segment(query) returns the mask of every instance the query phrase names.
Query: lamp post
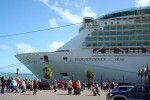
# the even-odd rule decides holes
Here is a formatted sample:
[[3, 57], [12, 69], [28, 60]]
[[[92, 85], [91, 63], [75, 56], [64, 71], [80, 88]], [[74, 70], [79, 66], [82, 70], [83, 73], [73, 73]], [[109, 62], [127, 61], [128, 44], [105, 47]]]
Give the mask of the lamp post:
[[139, 78], [141, 73], [140, 72], [140, 68], [139, 66], [138, 75], [138, 81], [140, 84]]
[[19, 68], [17, 68], [16, 71], [16, 76], [18, 79], [19, 75]]
[[148, 66], [148, 62], [147, 65], [147, 72], [146, 70], [148, 78], [147, 79], [147, 84], [150, 84], [150, 70]]
[[141, 85], [143, 83], [143, 79], [142, 78], [144, 74], [143, 71], [144, 73], [143, 68], [143, 66], [140, 70], [141, 81]]
[[123, 83], [125, 83], [125, 79], [123, 74]]
[[72, 83], [74, 80], [74, 73], [72, 73]]
[[103, 76], [101, 74], [101, 82], [103, 82]]
[[143, 69], [144, 71], [145, 80], [145, 84], [147, 84], [147, 78], [146, 78], [148, 75], [148, 67]]

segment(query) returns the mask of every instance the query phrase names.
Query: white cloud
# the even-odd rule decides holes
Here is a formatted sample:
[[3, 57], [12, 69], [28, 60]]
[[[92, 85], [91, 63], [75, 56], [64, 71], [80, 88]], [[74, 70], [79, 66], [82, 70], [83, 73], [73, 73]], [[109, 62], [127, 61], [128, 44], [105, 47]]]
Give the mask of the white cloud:
[[[80, 14], [78, 14], [72, 13], [70, 9], [69, 8], [65, 8], [61, 7], [62, 5], [60, 6], [58, 1], [55, 1], [55, 3], [53, 5], [48, 2], [48, 0], [39, 0], [43, 2], [41, 3], [43, 3], [49, 7], [50, 9], [54, 11], [61, 16], [61, 18], [71, 23], [81, 23], [83, 19], [83, 17], [94, 17], [94, 18], [96, 17], [96, 13], [92, 11], [90, 7], [86, 6], [85, 5], [87, 1], [88, 0], [83, 0], [79, 3], [76, 2], [76, 4], [71, 6], [72, 9], [74, 7], [78, 8], [76, 7], [80, 8], [79, 11], [80, 9]], [[67, 1], [67, 5], [68, 4], [72, 1], [66, 0]]]
[[49, 23], [51, 27], [59, 27], [59, 24], [58, 26], [56, 18], [51, 18], [53, 19], [49, 19]]
[[58, 6], [55, 6], [49, 5], [50, 6], [48, 7], [56, 12], [60, 15], [61, 15], [62, 18], [70, 22], [71, 23], [78, 23], [82, 22], [82, 17], [78, 15], [71, 13], [69, 9], [64, 9]]
[[49, 8], [57, 13], [64, 19], [70, 22], [71, 23], [78, 23], [82, 22], [82, 17], [76, 14], [71, 13], [69, 9], [64, 9], [58, 6], [59, 5], [55, 3], [54, 5], [50, 5], [48, 2], [48, 0], [44, 1], [46, 0], [40, 0], [45, 4], [49, 7]]
[[63, 45], [64, 45], [64, 42], [59, 42], [55, 41], [51, 43], [49, 47], [49, 51], [51, 51], [52, 52], [56, 50]]
[[82, 15], [85, 17], [91, 17], [96, 18], [96, 13], [92, 11], [90, 7], [85, 7], [82, 11]]
[[148, 6], [150, 5], [150, 0], [136, 0], [136, 2], [135, 6], [139, 7]]
[[29, 44], [24, 43], [20, 43], [16, 45], [17, 48], [17, 52], [21, 53], [19, 52], [24, 53], [35, 52], [40, 51], [35, 49]]

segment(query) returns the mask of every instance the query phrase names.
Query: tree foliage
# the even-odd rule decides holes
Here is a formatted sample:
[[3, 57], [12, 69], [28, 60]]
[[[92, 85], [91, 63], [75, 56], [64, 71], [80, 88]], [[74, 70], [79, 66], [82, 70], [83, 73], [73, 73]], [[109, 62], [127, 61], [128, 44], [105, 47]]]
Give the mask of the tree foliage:
[[53, 77], [53, 73], [49, 65], [47, 65], [43, 68], [44, 76], [46, 79], [51, 79]]
[[86, 72], [86, 76], [89, 83], [93, 78], [97, 77], [96, 76], [95, 73], [89, 70], [87, 71]]

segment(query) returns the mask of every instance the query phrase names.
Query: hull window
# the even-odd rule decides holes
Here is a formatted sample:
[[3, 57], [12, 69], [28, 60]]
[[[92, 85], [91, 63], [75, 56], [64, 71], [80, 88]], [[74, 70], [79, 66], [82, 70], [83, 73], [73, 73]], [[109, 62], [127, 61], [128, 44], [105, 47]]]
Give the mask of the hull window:
[[68, 73], [67, 73], [63, 72], [65, 73], [59, 73], [63, 76], [68, 76]]
[[26, 60], [29, 62], [29, 61], [28, 57]]
[[45, 62], [49, 62], [48, 57], [49, 56], [44, 56], [43, 55], [44, 59]]
[[63, 58], [66, 62], [68, 58], [67, 57], [63, 57]]

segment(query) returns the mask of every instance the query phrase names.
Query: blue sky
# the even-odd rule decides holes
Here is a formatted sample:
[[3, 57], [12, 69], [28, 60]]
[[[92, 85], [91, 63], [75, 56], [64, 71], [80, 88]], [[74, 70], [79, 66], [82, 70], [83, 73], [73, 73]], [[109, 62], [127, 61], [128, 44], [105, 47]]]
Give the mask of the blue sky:
[[82, 22], [82, 18], [85, 17], [92, 17], [96, 18], [103, 15], [119, 10], [128, 8], [146, 6], [150, 6], [150, 0], [0, 0], [0, 72], [16, 72], [16, 69], [19, 68], [21, 73], [32, 73], [24, 66], [19, 64], [19, 67], [17, 63], [21, 63], [13, 56], [17, 53], [20, 53], [41, 51], [53, 51], [55, 50], [65, 43], [70, 40], [78, 34], [78, 31], [79, 25], [77, 25], [66, 27], [44, 31], [43, 31], [32, 33], [21, 35], [3, 37], [3, 36], [28, 32], [55, 27], [57, 27]]

